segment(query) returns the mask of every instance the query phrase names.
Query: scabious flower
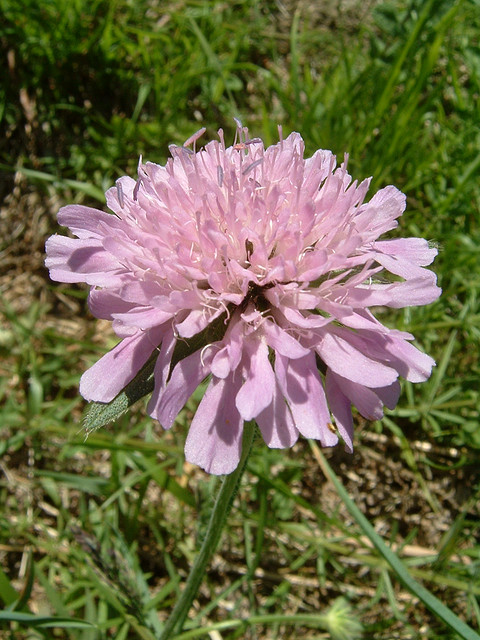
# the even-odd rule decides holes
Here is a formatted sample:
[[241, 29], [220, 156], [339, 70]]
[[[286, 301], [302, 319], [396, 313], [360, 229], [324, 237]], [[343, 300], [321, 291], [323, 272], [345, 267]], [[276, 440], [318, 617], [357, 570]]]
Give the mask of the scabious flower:
[[[265, 149], [260, 138], [249, 139], [247, 129], [239, 126], [235, 144], [227, 148], [222, 134], [197, 152], [194, 147], [204, 128], [181, 146], [170, 146], [171, 156], [165, 166], [139, 162], [138, 180], [123, 176], [105, 195], [112, 214], [76, 204], [61, 208], [58, 218], [77, 238], [54, 235], [46, 242], [47, 264], [52, 279], [64, 282], [85, 282], [91, 286], [88, 302], [94, 316], [110, 320], [121, 342], [81, 376], [80, 392], [88, 401], [111, 402], [156, 352], [154, 389], [147, 412], [168, 430], [196, 387], [207, 378], [209, 383], [190, 426], [185, 447], [186, 459], [214, 474], [229, 474], [239, 462], [244, 421], [255, 420], [268, 447], [292, 447], [300, 434], [330, 448], [342, 437], [347, 451], [352, 451], [352, 404], [366, 419], [381, 419], [384, 405], [393, 409], [400, 394], [399, 375], [415, 383], [428, 379], [435, 361], [412, 346], [412, 334], [385, 327], [372, 313], [371, 307], [402, 307], [432, 303], [440, 294], [434, 273], [424, 268], [432, 262], [437, 251], [421, 238], [378, 240], [381, 235], [395, 228], [405, 206], [405, 196], [393, 186], [384, 187], [365, 203], [370, 179], [357, 184], [330, 151], [318, 150], [311, 158], [304, 158], [304, 142], [296, 132]], [[183, 345], [185, 357], [177, 357]]]

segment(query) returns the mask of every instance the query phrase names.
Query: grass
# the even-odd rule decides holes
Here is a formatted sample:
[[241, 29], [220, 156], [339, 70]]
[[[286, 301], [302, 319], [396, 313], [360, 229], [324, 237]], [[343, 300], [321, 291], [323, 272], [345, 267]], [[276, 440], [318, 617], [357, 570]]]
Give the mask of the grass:
[[[5, 607], [0, 620], [0, 638], [90, 640], [156, 638], [181, 589], [205, 525], [218, 482], [184, 463], [183, 445], [188, 425], [202, 392], [199, 388], [171, 432], [163, 433], [146, 417], [143, 405], [85, 439], [79, 423], [84, 404], [78, 394], [78, 378], [114, 341], [107, 327], [88, 316], [82, 287], [52, 285], [42, 266], [43, 241], [57, 229], [54, 214], [62, 204], [79, 200], [98, 207], [104, 190], [121, 174], [135, 175], [138, 155], [163, 163], [171, 142], [180, 143], [203, 125], [209, 138], [221, 126], [232, 140], [235, 116], [269, 144], [277, 139], [277, 124], [302, 133], [310, 153], [320, 147], [350, 154], [349, 167], [355, 177], [374, 176], [372, 189], [393, 183], [407, 193], [409, 205], [398, 233], [426, 237], [440, 247], [434, 267], [444, 292], [437, 304], [389, 314], [387, 323], [415, 334], [418, 345], [438, 362], [430, 381], [420, 385], [404, 384], [400, 403], [381, 423], [367, 424], [357, 417], [356, 454], [328, 453], [329, 463], [383, 540], [397, 551], [412, 575], [474, 630], [480, 627], [480, 475], [479, 381], [480, 295], [479, 155], [480, 71], [478, 2], [465, 0], [419, 1], [342, 5], [330, 12], [319, 6], [245, 0], [234, 3], [195, 1], [178, 2], [54, 0], [46, 2], [1, 0], [0, 46], [5, 63], [0, 72], [0, 193], [6, 198], [0, 217], [0, 505], [0, 599]], [[455, 633], [404, 584], [346, 508], [306, 441], [283, 453], [256, 443], [224, 537], [181, 638], [205, 637], [220, 638], [456, 638]], [[345, 636], [337, 636], [331, 620], [350, 620]]]

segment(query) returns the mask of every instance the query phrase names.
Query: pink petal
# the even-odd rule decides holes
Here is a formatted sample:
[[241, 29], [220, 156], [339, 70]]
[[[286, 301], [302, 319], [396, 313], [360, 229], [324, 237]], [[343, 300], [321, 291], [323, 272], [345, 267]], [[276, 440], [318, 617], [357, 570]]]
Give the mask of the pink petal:
[[311, 329], [323, 327], [331, 322], [332, 318], [325, 317], [310, 312], [306, 317], [298, 311], [289, 307], [283, 307], [282, 311], [286, 319], [296, 328], [298, 327], [303, 328]]
[[172, 426], [177, 416], [189, 398], [208, 373], [205, 365], [202, 361], [202, 351], [199, 350], [179, 361], [174, 368], [165, 388], [160, 387], [156, 387], [147, 408], [149, 415], [158, 420], [164, 429], [168, 429]]
[[293, 359], [302, 357], [308, 354], [309, 350], [301, 345], [299, 341], [275, 323], [267, 319], [262, 326], [262, 329], [266, 337], [268, 343], [271, 348], [282, 355]]
[[[168, 305], [168, 300], [164, 294], [165, 290], [159, 283], [148, 280], [146, 281], [131, 279], [123, 281], [120, 291], [121, 297], [125, 300], [136, 304], [140, 306], [158, 306], [156, 302], [160, 297], [162, 309], [163, 308]], [[169, 306], [169, 310], [173, 310]]]
[[111, 225], [115, 216], [97, 209], [77, 204], [75, 205], [68, 205], [60, 209], [58, 215], [58, 221], [60, 225], [68, 227], [78, 238], [83, 239], [94, 238], [100, 241], [104, 234], [99, 230], [99, 223], [102, 222], [107, 225]]
[[386, 334], [381, 334], [369, 332], [356, 333], [351, 339], [354, 345], [366, 350], [374, 357], [382, 360], [395, 369], [398, 374], [412, 382], [422, 382], [429, 378], [432, 368], [436, 362], [429, 356], [423, 353], [407, 341], [413, 337], [410, 334], [391, 330]]
[[317, 345], [316, 350], [326, 365], [338, 374], [360, 384], [366, 384], [370, 387], [381, 387], [389, 385], [398, 377], [398, 373], [393, 369], [370, 358], [353, 345], [355, 338], [355, 333], [346, 339], [326, 331], [323, 338]]
[[380, 420], [383, 416], [383, 404], [375, 392], [363, 385], [355, 383], [332, 372], [332, 376], [342, 392], [358, 410], [362, 416], [370, 420]]
[[343, 392], [337, 382], [335, 374], [327, 370], [325, 383], [326, 389], [326, 393], [330, 409], [335, 420], [336, 426], [345, 444], [345, 450], [351, 454], [353, 451], [353, 420], [350, 401]]
[[390, 338], [385, 344], [385, 350], [386, 354], [401, 376], [410, 381], [416, 383], [426, 381], [430, 376], [435, 362], [433, 358], [423, 353], [406, 340]]
[[300, 359], [290, 360], [277, 353], [275, 361], [275, 373], [280, 388], [289, 405], [296, 427], [304, 437], [319, 439], [323, 446], [333, 446], [338, 440], [337, 436], [330, 431], [327, 426], [330, 421], [330, 415], [328, 410], [324, 390], [316, 366], [314, 353]]
[[374, 284], [367, 286], [357, 287], [349, 291], [346, 297], [346, 303], [354, 306], [357, 305], [365, 307], [370, 306], [389, 306], [395, 308], [399, 308], [429, 304], [437, 299], [441, 293], [441, 289], [435, 285], [435, 277], [433, 273], [428, 279], [424, 278], [417, 278], [402, 282], [395, 283], [388, 285], [380, 285]]
[[135, 376], [147, 361], [154, 350], [160, 343], [165, 332], [165, 327], [159, 327], [145, 332], [139, 331], [133, 335], [124, 339], [83, 374], [80, 381], [80, 393], [87, 401], [108, 402], [115, 398]]
[[243, 419], [248, 421], [253, 419], [271, 403], [275, 385], [275, 377], [268, 358], [268, 347], [263, 341], [250, 340], [245, 343], [246, 356], [249, 360], [246, 365], [247, 369], [246, 380], [242, 386], [236, 398], [236, 406]]
[[179, 335], [187, 339], [199, 333], [215, 319], [224, 313], [224, 308], [220, 307], [215, 311], [209, 311], [203, 308], [190, 311], [187, 318], [182, 322], [176, 325], [177, 330]]
[[394, 187], [390, 185], [377, 192], [368, 203], [361, 206], [354, 220], [356, 227], [362, 234], [365, 242], [375, 240], [381, 235], [397, 226], [396, 218], [400, 217], [405, 209], [406, 196]]
[[225, 378], [229, 375], [232, 370], [232, 361], [229, 348], [230, 345], [226, 345], [217, 352], [212, 361], [211, 370], [213, 375], [219, 378]]
[[123, 324], [133, 326], [143, 330], [158, 326], [163, 323], [172, 318], [173, 314], [174, 313], [150, 307], [142, 307], [138, 306], [125, 312], [116, 312], [112, 314], [112, 318], [118, 320]]
[[222, 343], [223, 345], [213, 358], [211, 366], [211, 372], [217, 377], [222, 378], [226, 378], [230, 372], [237, 368], [241, 360], [244, 341], [244, 324], [237, 313], [230, 321]]
[[133, 199], [133, 191], [136, 184], [135, 180], [128, 176], [123, 176], [116, 181], [116, 185], [107, 190], [106, 197], [107, 206], [113, 211], [119, 214], [130, 205]]
[[210, 384], [200, 404], [192, 421], [185, 444], [185, 456], [188, 461], [199, 466], [209, 473], [217, 475], [228, 474], [235, 470], [238, 465], [241, 455], [243, 428], [243, 421], [235, 406], [235, 401], [240, 381], [235, 381], [235, 374], [231, 374], [227, 379], [213, 379]]
[[88, 300], [88, 305], [92, 314], [98, 318], [113, 320], [113, 313], [125, 313], [133, 308], [133, 303], [127, 302], [120, 297], [115, 293], [106, 289], [102, 289], [92, 288], [89, 293]]
[[155, 364], [154, 373], [154, 390], [147, 406], [148, 414], [154, 417], [158, 410], [159, 399], [162, 395], [166, 386], [172, 358], [177, 341], [176, 337], [173, 331], [169, 330], [165, 335], [162, 341], [161, 347]]
[[256, 420], [266, 444], [271, 448], [285, 448], [293, 446], [298, 438], [299, 432], [295, 426], [294, 421], [289, 408], [277, 383], [276, 382], [272, 401], [261, 413], [257, 415]]
[[382, 253], [402, 258], [419, 266], [425, 266], [431, 264], [438, 253], [437, 249], [429, 246], [429, 244], [425, 239], [419, 238], [398, 238], [387, 240], [374, 242], [373, 246], [375, 250], [381, 251]]
[[425, 281], [425, 285], [428, 286], [431, 284], [435, 285], [436, 281], [436, 277], [434, 273], [426, 269], [415, 264], [411, 261], [395, 255], [390, 255], [378, 252], [375, 255], [375, 260], [390, 272], [399, 276], [407, 280], [416, 279], [421, 279]]
[[46, 245], [47, 257], [45, 263], [50, 272], [50, 278], [62, 282], [85, 282], [91, 285], [108, 286], [112, 287], [120, 285], [123, 279], [120, 274], [123, 270], [117, 260], [104, 250], [98, 241], [90, 239], [82, 240], [74, 239], [62, 236], [54, 235], [47, 240]]
[[396, 407], [401, 391], [401, 387], [398, 380], [391, 385], [387, 387], [381, 388], [375, 388], [375, 392], [382, 402], [386, 407], [392, 410]]

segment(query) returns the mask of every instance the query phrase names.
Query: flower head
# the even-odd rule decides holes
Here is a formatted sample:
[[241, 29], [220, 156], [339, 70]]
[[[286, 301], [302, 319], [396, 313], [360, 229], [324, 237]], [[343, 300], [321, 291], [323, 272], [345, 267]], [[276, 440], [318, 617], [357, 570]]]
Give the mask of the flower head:
[[[332, 447], [341, 435], [347, 450], [352, 451], [352, 404], [368, 419], [380, 419], [384, 405], [393, 409], [399, 397], [399, 375], [415, 383], [428, 379], [434, 361], [411, 345], [413, 335], [386, 327], [374, 317], [370, 307], [401, 307], [431, 303], [440, 293], [434, 273], [424, 268], [433, 261], [437, 251], [421, 238], [378, 240], [381, 235], [395, 228], [405, 206], [405, 195], [389, 185], [364, 202], [370, 180], [357, 184], [330, 151], [319, 150], [310, 158], [304, 158], [304, 143], [298, 132], [265, 149], [261, 139], [249, 139], [247, 130], [239, 126], [235, 145], [226, 148], [222, 134], [197, 152], [194, 146], [203, 129], [183, 146], [171, 146], [171, 156], [165, 166], [139, 162], [138, 181], [123, 176], [105, 195], [114, 215], [76, 204], [61, 208], [57, 219], [77, 237], [52, 236], [45, 245], [51, 278], [63, 282], [85, 282], [90, 285], [89, 306], [95, 317], [109, 319], [121, 341], [82, 376], [79, 390], [87, 400], [108, 403], [128, 384], [156, 351], [155, 387], [148, 406], [149, 413], [168, 429], [196, 387], [208, 377], [208, 387], [190, 426], [185, 449], [187, 459], [214, 474], [230, 473], [238, 465], [244, 421], [255, 420], [269, 447], [292, 447], [300, 434]], [[186, 357], [178, 358], [178, 345], [191, 345]]]

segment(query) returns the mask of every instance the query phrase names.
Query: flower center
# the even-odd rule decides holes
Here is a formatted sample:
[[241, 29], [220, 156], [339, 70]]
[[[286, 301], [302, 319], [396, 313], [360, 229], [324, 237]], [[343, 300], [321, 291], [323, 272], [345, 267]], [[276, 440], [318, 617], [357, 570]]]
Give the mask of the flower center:
[[264, 295], [264, 291], [275, 286], [276, 283], [270, 282], [264, 285], [260, 285], [250, 280], [248, 287], [248, 290], [246, 295], [240, 306], [240, 307], [243, 312], [247, 307], [249, 303], [252, 303], [259, 312], [262, 313], [270, 309], [270, 304]]

